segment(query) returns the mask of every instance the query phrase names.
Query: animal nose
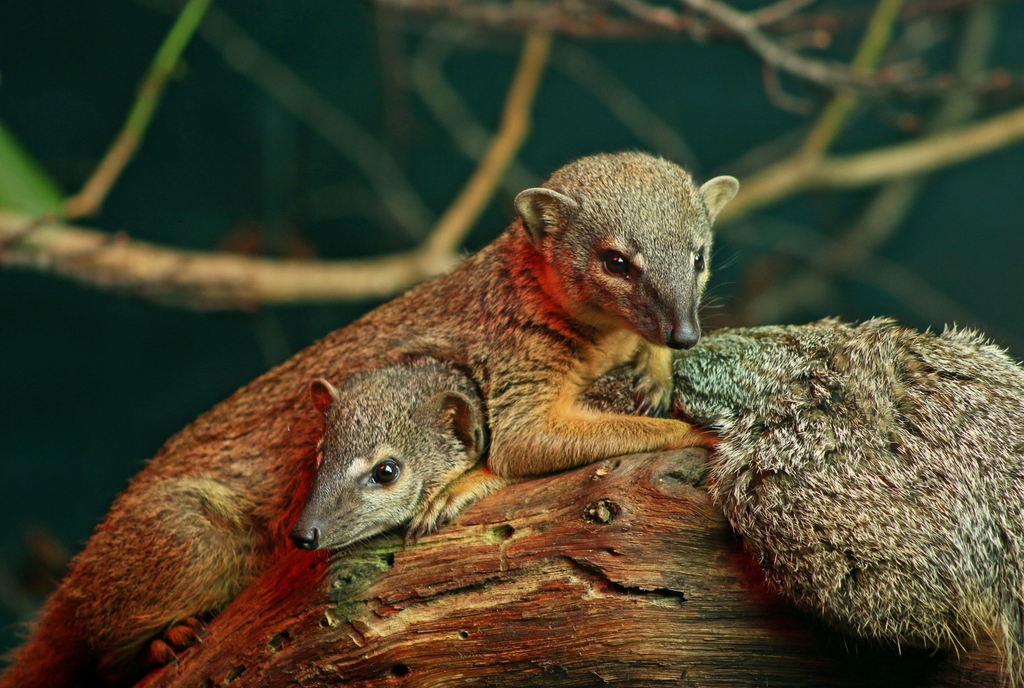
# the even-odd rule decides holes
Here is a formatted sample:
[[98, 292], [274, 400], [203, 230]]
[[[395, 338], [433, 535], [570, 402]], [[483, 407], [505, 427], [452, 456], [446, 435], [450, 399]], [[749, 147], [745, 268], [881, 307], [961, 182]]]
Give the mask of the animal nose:
[[667, 346], [676, 350], [692, 348], [700, 339], [700, 328], [686, 319], [675, 324], [666, 342]]
[[297, 548], [309, 550], [316, 550], [319, 546], [319, 541], [320, 533], [319, 529], [315, 527], [303, 528], [296, 526], [290, 534], [290, 539]]

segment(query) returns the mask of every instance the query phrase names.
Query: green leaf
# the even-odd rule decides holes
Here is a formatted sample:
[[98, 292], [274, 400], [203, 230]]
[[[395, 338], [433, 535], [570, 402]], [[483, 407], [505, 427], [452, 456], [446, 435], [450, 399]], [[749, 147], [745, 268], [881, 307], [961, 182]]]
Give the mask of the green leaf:
[[56, 184], [21, 146], [0, 121], [0, 207], [30, 214], [40, 214], [48, 212], [59, 212], [64, 196]]

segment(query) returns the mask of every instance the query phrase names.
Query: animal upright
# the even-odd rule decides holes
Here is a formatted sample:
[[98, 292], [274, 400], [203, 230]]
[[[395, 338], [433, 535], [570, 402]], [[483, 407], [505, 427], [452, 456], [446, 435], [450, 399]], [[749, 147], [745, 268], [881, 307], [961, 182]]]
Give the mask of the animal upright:
[[[173, 660], [175, 651], [195, 639], [197, 618], [216, 612], [274, 558], [306, 495], [320, 426], [304, 391], [310, 379], [335, 379], [429, 355], [463, 368], [487, 400], [492, 434], [490, 469], [472, 470], [424, 505], [419, 528], [429, 529], [508, 476], [519, 477], [554, 471], [616, 454], [680, 446], [705, 441], [685, 423], [666, 419], [590, 415], [574, 403], [580, 390], [608, 368], [632, 361], [635, 389], [653, 407], [667, 402], [672, 379], [665, 347], [691, 347], [699, 335], [696, 311], [707, 278], [712, 219], [737, 190], [735, 178], [719, 176], [697, 189], [684, 171], [667, 161], [637, 153], [586, 157], [557, 171], [542, 188], [526, 190], [515, 200], [519, 218], [500, 238], [447, 275], [417, 287], [313, 345], [233, 395], [169, 440], [120, 495], [40, 614], [37, 625], [0, 679], [0, 688], [131, 684], [150, 666]], [[337, 545], [316, 516], [337, 507], [316, 484], [292, 538], [306, 548]], [[316, 399], [330, 398], [330, 388], [323, 385]]]
[[[708, 335], [698, 346], [675, 357], [674, 414], [715, 431], [719, 438], [710, 462], [709, 491], [765, 571], [770, 584], [797, 605], [857, 637], [929, 648], [960, 647], [988, 634], [1001, 646], [1007, 674], [1015, 686], [1024, 683], [1024, 369], [973, 331], [949, 330], [939, 334], [917, 332], [878, 318], [855, 326], [829, 319], [812, 325], [725, 330]], [[607, 409], [622, 410], [631, 403], [621, 375], [617, 383], [603, 379], [591, 393]]]

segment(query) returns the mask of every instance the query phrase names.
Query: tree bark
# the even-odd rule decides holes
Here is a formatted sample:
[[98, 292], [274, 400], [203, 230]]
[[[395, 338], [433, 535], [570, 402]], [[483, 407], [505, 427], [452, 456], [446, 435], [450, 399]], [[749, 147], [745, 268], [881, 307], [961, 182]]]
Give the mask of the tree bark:
[[404, 549], [398, 535], [384, 536], [329, 557], [282, 547], [278, 561], [213, 620], [202, 644], [184, 653], [180, 663], [152, 674], [139, 685], [145, 688], [213, 687], [494, 685], [513, 686], [669, 685], [688, 686], [999, 686], [999, 659], [989, 645], [959, 653], [878, 647], [843, 636], [796, 612], [766, 589], [762, 575], [702, 488], [706, 455], [698, 449], [609, 460], [562, 474], [511, 486], [471, 507], [455, 524]]

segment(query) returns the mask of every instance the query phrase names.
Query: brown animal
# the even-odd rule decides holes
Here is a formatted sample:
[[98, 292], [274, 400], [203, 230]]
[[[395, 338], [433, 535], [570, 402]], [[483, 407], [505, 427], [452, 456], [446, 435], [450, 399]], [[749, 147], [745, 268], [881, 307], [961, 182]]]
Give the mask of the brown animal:
[[[425, 352], [463, 366], [488, 401], [495, 440], [491, 468], [502, 475], [523, 476], [552, 471], [617, 454], [686, 445], [703, 439], [678, 420], [591, 415], [573, 403], [578, 392], [608, 368], [632, 360], [639, 387], [653, 406], [665, 401], [671, 381], [663, 352], [648, 343], [684, 347], [698, 340], [697, 305], [706, 280], [713, 217], [737, 190], [734, 178], [718, 178], [697, 189], [679, 167], [648, 155], [628, 153], [584, 158], [556, 172], [543, 188], [524, 191], [515, 202], [521, 217], [499, 239], [446, 276], [408, 292], [302, 352], [233, 395], [169, 440], [118, 498], [41, 612], [37, 625], [0, 679], [0, 688], [132, 683], [150, 665], [173, 660], [175, 650], [195, 640], [199, 617], [216, 612], [273, 559], [306, 494], [320, 428], [301, 390], [309, 380], [325, 375], [337, 378], [362, 369], [385, 367]], [[428, 529], [457, 510], [465, 499], [501, 483], [483, 469], [426, 505], [419, 528]], [[292, 538], [306, 547], [337, 544], [318, 529], [309, 505]], [[314, 485], [312, 503], [325, 512], [336, 506]]]
[[352, 374], [340, 391], [324, 380], [312, 385], [314, 403], [324, 415], [324, 433], [318, 445], [316, 500], [336, 504], [336, 508], [320, 517], [324, 531], [332, 534], [343, 546], [407, 523], [464, 473], [478, 468], [486, 448], [486, 427], [483, 402], [479, 390], [463, 371], [429, 357], [417, 357], [407, 362]]
[[[697, 189], [683, 170], [669, 162], [638, 153], [586, 157], [559, 170], [541, 188], [522, 191], [514, 202], [521, 218], [497, 240], [447, 276], [423, 286], [396, 300], [386, 316], [378, 309], [367, 325], [392, 334], [386, 346], [362, 361], [363, 366], [393, 362], [400, 354], [425, 354], [461, 365], [481, 389], [488, 410], [491, 442], [487, 465], [466, 473], [433, 498], [413, 520], [412, 536], [431, 531], [459, 512], [467, 504], [512, 479], [550, 473], [616, 455], [707, 443], [708, 439], [685, 423], [669, 419], [593, 413], [576, 402], [581, 392], [604, 372], [631, 361], [643, 395], [657, 407], [669, 402], [672, 382], [670, 348], [688, 348], [699, 339], [697, 309], [707, 278], [713, 218], [739, 187], [732, 177], [717, 177]], [[291, 535], [297, 547], [339, 547], [350, 542], [352, 532], [332, 526], [340, 505], [334, 477], [366, 459], [340, 446], [338, 453], [324, 452], [324, 466], [317, 472], [304, 509]]]
[[[251, 581], [287, 541], [285, 536], [312, 470], [310, 432], [298, 424], [293, 428], [308, 440], [304, 443], [279, 442], [254, 455], [210, 454], [201, 466], [176, 463], [173, 442], [146, 467], [120, 496], [74, 563], [70, 574], [47, 603], [31, 640], [17, 652], [13, 666], [4, 674], [0, 685], [12, 687], [128, 684], [148, 667], [174, 661], [174, 652], [194, 643], [202, 629], [195, 617], [218, 609]], [[404, 475], [403, 485], [431, 495], [477, 462], [485, 444], [480, 398], [471, 381], [450, 367], [427, 358], [352, 375], [345, 391], [352, 393], [350, 422], [360, 431], [349, 435], [358, 449], [381, 437], [388, 437], [387, 454], [401, 456], [407, 466], [430, 465], [418, 483]], [[191, 430], [207, 429], [201, 419]]]

